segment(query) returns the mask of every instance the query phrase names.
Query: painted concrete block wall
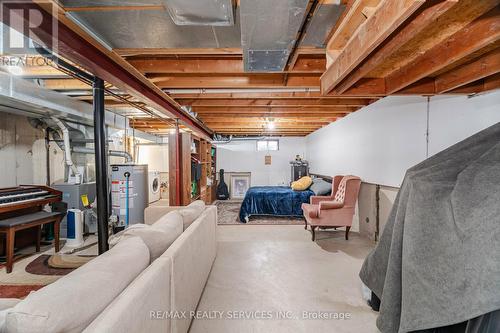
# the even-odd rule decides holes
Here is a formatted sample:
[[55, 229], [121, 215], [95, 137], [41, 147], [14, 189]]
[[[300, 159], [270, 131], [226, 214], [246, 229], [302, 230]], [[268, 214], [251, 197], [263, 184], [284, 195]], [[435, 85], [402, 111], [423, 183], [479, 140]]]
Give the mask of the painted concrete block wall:
[[0, 174], [0, 187], [6, 187], [15, 186], [19, 184], [32, 184], [34, 183], [45, 184], [46, 170], [45, 166], [46, 162], [44, 132], [35, 129], [30, 126], [25, 117], [3, 114], [0, 118], [0, 159], [2, 167], [2, 171]]
[[429, 139], [428, 146], [426, 141], [427, 123], [427, 99], [423, 97], [391, 97], [383, 99], [306, 137], [307, 157], [311, 164], [311, 172], [327, 175], [344, 174], [358, 174], [364, 182], [360, 191], [357, 216], [352, 225], [359, 223], [360, 233], [373, 239], [375, 228], [375, 184], [382, 185], [380, 195], [380, 229], [382, 230], [389, 214], [406, 170], [412, 166], [466, 138], [500, 121], [500, 91], [472, 97], [462, 96], [438, 96], [430, 98], [429, 109]]
[[[296, 155], [305, 156], [306, 149], [305, 144], [305, 138], [300, 137], [294, 138], [290, 137], [288, 138], [279, 138], [279, 151], [272, 151], [268, 152], [256, 150], [256, 141], [237, 141], [226, 144], [221, 144], [217, 145], [217, 171], [224, 169], [226, 173], [237, 172], [251, 172], [251, 186], [282, 185], [289, 185], [291, 174], [289, 162], [295, 159]], [[265, 155], [271, 155], [272, 162], [271, 165], [265, 165]], [[226, 181], [229, 185], [229, 177]]]
[[[399, 187], [408, 168], [426, 159], [427, 99], [423, 97], [394, 96], [383, 99], [313, 133], [306, 137], [307, 157], [311, 165], [311, 172], [327, 175], [346, 174], [358, 175], [366, 182], [388, 186]], [[500, 121], [500, 91], [469, 98], [465, 96], [439, 96], [431, 98], [429, 106], [429, 140], [428, 151], [430, 156]]]

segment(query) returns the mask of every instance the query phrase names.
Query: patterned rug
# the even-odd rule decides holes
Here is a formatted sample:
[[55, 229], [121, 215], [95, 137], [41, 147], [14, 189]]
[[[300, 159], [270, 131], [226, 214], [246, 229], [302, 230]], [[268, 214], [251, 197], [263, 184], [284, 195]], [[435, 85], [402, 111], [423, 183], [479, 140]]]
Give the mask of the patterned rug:
[[77, 268], [92, 260], [96, 256], [82, 256], [60, 255], [59, 254], [53, 255], [42, 254], [36, 258], [26, 266], [25, 271], [28, 273], [36, 275], [65, 275]]
[[24, 298], [33, 291], [35, 291], [44, 287], [46, 285], [35, 285], [27, 284], [25, 285], [0, 285], [0, 298], [18, 299], [22, 299]]
[[266, 216], [251, 216], [249, 223], [244, 223], [240, 222], [238, 217], [241, 204], [241, 201], [236, 201], [230, 200], [228, 201], [216, 201], [215, 204], [217, 206], [218, 214], [218, 225], [303, 225], [304, 223], [303, 218], [288, 217]]

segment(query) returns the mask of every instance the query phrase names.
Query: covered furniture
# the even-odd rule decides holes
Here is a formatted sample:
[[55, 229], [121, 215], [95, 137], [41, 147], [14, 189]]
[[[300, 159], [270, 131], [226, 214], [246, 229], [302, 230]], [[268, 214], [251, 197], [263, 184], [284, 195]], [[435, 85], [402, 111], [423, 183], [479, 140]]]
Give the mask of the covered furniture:
[[[410, 168], [407, 172], [377, 247], [365, 260], [360, 275], [363, 282], [381, 299], [380, 312], [376, 325], [383, 332], [411, 332], [452, 325], [496, 311], [500, 308], [500, 122]], [[467, 332], [499, 332], [495, 329], [467, 330]]]
[[302, 203], [309, 202], [309, 198], [314, 194], [311, 190], [295, 191], [290, 187], [286, 186], [257, 186], [255, 187], [251, 187], [246, 193], [239, 212], [239, 218], [241, 222], [246, 223], [251, 215], [257, 215], [286, 216], [298, 217], [302, 216]]
[[305, 223], [305, 230], [310, 224], [312, 235], [312, 240], [315, 241], [315, 230], [317, 227], [324, 228], [329, 228], [346, 227], [345, 239], [348, 240], [348, 234], [351, 226], [359, 191], [361, 181], [359, 177], [353, 176], [335, 176], [332, 183], [332, 196], [311, 196], [309, 204], [305, 203], [301, 205], [304, 213]]

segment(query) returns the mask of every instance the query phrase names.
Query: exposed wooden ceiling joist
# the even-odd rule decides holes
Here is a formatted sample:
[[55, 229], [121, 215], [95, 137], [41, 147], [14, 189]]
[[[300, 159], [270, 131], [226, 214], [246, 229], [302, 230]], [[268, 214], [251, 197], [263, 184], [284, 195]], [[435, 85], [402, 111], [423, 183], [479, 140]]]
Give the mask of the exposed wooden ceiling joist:
[[408, 25], [404, 26], [398, 34], [384, 43], [379, 49], [374, 52], [357, 68], [346, 76], [346, 78], [333, 89], [335, 93], [340, 94], [344, 92], [362, 78], [366, 76], [378, 66], [385, 62], [391, 55], [425, 29], [429, 25], [433, 23], [457, 3], [456, 0], [451, 1], [431, 2], [426, 3], [422, 11], [418, 12], [415, 17]]
[[213, 107], [235, 106], [244, 107], [270, 107], [293, 106], [319, 106], [331, 107], [338, 106], [364, 106], [369, 104], [373, 100], [369, 99], [356, 98], [348, 99], [208, 99], [210, 100], [202, 99], [182, 99], [180, 98], [175, 100], [181, 105]]
[[454, 70], [442, 74], [435, 79], [436, 89], [436, 93], [444, 93], [463, 86], [475, 81], [476, 81], [500, 72], [500, 48], [492, 51], [473, 61]]
[[408, 18], [412, 14], [421, 6], [426, 2], [423, 0], [385, 0], [379, 4], [371, 16], [369, 16], [365, 22], [357, 28], [356, 33], [352, 35], [341, 51], [334, 49], [330, 53], [330, 47], [334, 47], [329, 43], [327, 50], [332, 59], [332, 64], [327, 69], [321, 80], [322, 90], [323, 93], [328, 93], [357, 66]]
[[320, 85], [319, 75], [305, 75], [301, 74], [297, 75], [293, 74], [289, 74], [286, 84], [284, 82], [284, 74], [279, 74], [272, 73], [268, 74], [247, 74], [222, 76], [218, 75], [194, 76], [182, 76], [176, 75], [168, 76], [160, 74], [156, 75], [148, 75], [151, 81], [161, 88], [240, 88], [264, 88], [287, 87], [316, 88]]
[[467, 26], [427, 51], [410, 63], [387, 76], [387, 94], [391, 94], [398, 91], [422, 78], [432, 75], [435, 72], [458, 61], [463, 58], [493, 43], [497, 42], [500, 38], [500, 7], [495, 8], [471, 23]]
[[[360, 9], [366, 1], [356, 0], [351, 5], [351, 13], [347, 14], [330, 41], [327, 51], [331, 60], [327, 64], [327, 69], [322, 78], [322, 92], [332, 96], [362, 96], [400, 94], [432, 95], [442, 93], [470, 94], [484, 92], [489, 86], [482, 84], [469, 84], [498, 72], [494, 60], [494, 50], [499, 47], [500, 19], [498, 0], [462, 0], [408, 1], [382, 0], [375, 9], [369, 11], [366, 20], [352, 18], [366, 11]], [[354, 33], [348, 40], [340, 38], [344, 34], [343, 29]], [[449, 85], [443, 85], [449, 81]]]
[[[177, 74], [196, 73], [231, 74], [245, 74], [242, 58], [238, 56], [229, 58], [211, 58], [207, 57], [203, 58], [162, 58], [158, 57], [150, 58], [138, 58], [130, 59], [129, 63], [142, 73], [147, 74]], [[300, 56], [288, 72], [293, 73], [317, 73], [321, 74], [325, 71], [326, 61], [324, 56], [318, 57], [308, 57]]]

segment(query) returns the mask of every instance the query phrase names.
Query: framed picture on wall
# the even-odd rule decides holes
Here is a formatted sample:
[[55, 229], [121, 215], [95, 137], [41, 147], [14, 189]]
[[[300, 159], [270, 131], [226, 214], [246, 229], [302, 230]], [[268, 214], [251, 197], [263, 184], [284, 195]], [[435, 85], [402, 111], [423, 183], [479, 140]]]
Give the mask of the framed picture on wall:
[[230, 195], [231, 199], [244, 199], [246, 193], [250, 186], [250, 183], [251, 177], [250, 173], [232, 173], [231, 176], [231, 186]]

